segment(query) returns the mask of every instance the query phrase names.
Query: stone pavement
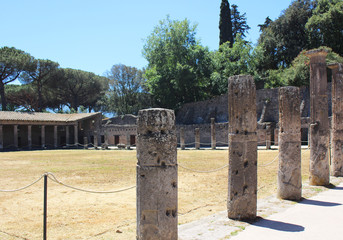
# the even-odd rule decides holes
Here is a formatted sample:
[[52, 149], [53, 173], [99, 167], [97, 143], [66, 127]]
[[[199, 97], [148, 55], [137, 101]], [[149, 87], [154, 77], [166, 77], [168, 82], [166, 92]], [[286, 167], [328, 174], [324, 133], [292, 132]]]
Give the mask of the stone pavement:
[[[338, 184], [335, 188], [329, 189], [321, 187], [305, 186], [303, 194], [306, 198], [298, 203], [290, 201], [279, 200], [275, 197], [271, 197], [258, 202], [258, 218], [256, 222], [251, 224], [245, 222], [228, 220], [226, 211], [207, 217], [197, 221], [179, 226], [179, 240], [220, 240], [224, 239], [241, 240], [277, 240], [303, 240], [309, 239], [313, 240], [326, 239], [343, 239], [343, 184], [341, 178], [332, 178], [331, 182]], [[319, 192], [317, 195], [307, 198], [306, 195], [313, 195], [313, 192]]]

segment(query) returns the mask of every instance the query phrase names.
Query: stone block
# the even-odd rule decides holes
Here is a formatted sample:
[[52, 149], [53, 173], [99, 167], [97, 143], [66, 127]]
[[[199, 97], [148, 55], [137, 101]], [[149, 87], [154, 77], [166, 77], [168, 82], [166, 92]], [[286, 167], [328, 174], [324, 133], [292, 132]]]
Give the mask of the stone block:
[[159, 167], [143, 167], [137, 166], [137, 194], [140, 200], [137, 204], [137, 217], [138, 215], [137, 224], [138, 228], [137, 231], [138, 239], [177, 239], [177, 226], [178, 222], [177, 213], [177, 166], [167, 166], [163, 168]]

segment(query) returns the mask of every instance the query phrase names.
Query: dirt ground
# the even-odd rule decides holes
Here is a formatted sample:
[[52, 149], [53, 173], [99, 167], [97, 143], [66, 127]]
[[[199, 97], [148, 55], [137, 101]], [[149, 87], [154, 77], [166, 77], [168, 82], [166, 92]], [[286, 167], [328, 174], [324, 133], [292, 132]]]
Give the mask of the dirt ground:
[[[124, 150], [59, 150], [55, 151], [40, 151], [0, 153], [0, 189], [16, 189], [27, 185], [33, 182], [46, 172], [52, 172], [58, 180], [66, 184], [80, 188], [101, 191], [109, 191], [134, 186], [136, 181], [136, 152]], [[136, 188], [122, 192], [109, 194], [99, 194], [82, 192], [62, 186], [48, 179], [48, 239], [135, 239], [136, 233]], [[180, 166], [202, 171], [212, 170], [226, 165], [228, 161], [228, 150], [187, 150], [178, 152], [179, 172], [179, 216], [178, 214], [179, 224], [183, 224], [226, 209], [227, 187], [227, 168], [211, 173], [201, 173], [190, 171]], [[43, 213], [43, 179], [36, 184], [20, 192], [8, 193], [0, 192], [0, 239], [8, 240], [27, 239], [42, 239]], [[275, 194], [278, 167], [277, 150], [259, 150], [258, 157], [258, 197], [262, 198]], [[309, 150], [303, 150], [302, 160], [303, 180], [308, 180]]]

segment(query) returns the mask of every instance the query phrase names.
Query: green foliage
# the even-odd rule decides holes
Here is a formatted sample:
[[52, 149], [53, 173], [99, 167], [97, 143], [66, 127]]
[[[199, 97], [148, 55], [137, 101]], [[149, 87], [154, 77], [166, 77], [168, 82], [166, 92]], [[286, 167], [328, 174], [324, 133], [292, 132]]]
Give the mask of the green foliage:
[[[277, 87], [286, 85], [289, 86], [309, 86], [310, 73], [309, 62], [309, 58], [304, 54], [308, 51], [304, 50], [293, 60], [290, 67], [286, 69], [272, 70], [268, 71], [268, 80], [265, 87]], [[324, 49], [328, 51], [328, 54], [326, 60], [327, 64], [336, 63], [343, 63], [343, 58], [329, 48], [327, 47], [322, 47], [319, 49]]]
[[15, 48], [3, 47], [0, 50], [0, 92], [2, 107], [3, 111], [7, 110], [7, 103], [5, 95], [5, 85], [16, 80], [20, 75], [24, 71], [31, 67], [32, 62], [33, 58], [27, 53], [21, 50]]
[[314, 47], [323, 46], [328, 46], [333, 49], [333, 51], [343, 56], [343, 47], [342, 43], [343, 37], [343, 0], [319, 0], [316, 8], [313, 12], [313, 16], [309, 19], [306, 25], [306, 29], [310, 32], [309, 39], [311, 43]]
[[17, 110], [28, 112], [33, 112], [38, 110], [38, 101], [35, 90], [31, 84], [22, 85], [8, 84], [7, 84], [5, 88], [5, 92], [7, 97], [8, 105], [8, 109], [12, 111], [19, 111]]
[[43, 112], [41, 111], [48, 106], [44, 105], [44, 103], [48, 94], [43, 94], [43, 91], [48, 91], [50, 90], [46, 88], [47, 83], [52, 80], [54, 76], [57, 72], [59, 65], [59, 64], [50, 60], [35, 59], [32, 64], [30, 68], [26, 71], [24, 72], [20, 78], [23, 83], [32, 83], [32, 84], [35, 88], [35, 90], [37, 94], [38, 102], [38, 106], [37, 111]]
[[308, 39], [308, 33], [305, 27], [308, 20], [312, 15], [312, 12], [315, 7], [315, 1], [307, 0], [298, 0], [293, 2], [282, 14], [279, 18], [273, 21], [267, 18], [265, 24], [260, 26], [262, 32], [259, 39], [259, 44], [262, 45], [264, 58], [261, 68], [265, 71], [272, 69], [278, 70], [280, 66], [284, 68], [290, 65], [292, 61], [302, 50], [311, 48]]
[[245, 41], [238, 35], [235, 42], [231, 48], [229, 42], [225, 43], [220, 46], [218, 51], [213, 52], [212, 57], [214, 66], [214, 70], [211, 76], [211, 95], [217, 95], [222, 94], [227, 92], [228, 82], [228, 78], [233, 75], [248, 74], [255, 76], [255, 80], [258, 81], [259, 77], [257, 73], [256, 66], [258, 65], [259, 59], [261, 55], [260, 48], [253, 49], [250, 43]]
[[233, 40], [235, 41], [238, 35], [239, 36], [240, 34], [240, 37], [245, 38], [246, 36], [245, 34], [250, 28], [247, 23], [246, 13], [245, 13], [241, 15], [238, 9], [238, 6], [236, 5], [232, 5], [231, 14], [232, 24], [232, 28]]
[[136, 69], [138, 68], [126, 66], [122, 64], [112, 66], [111, 71], [107, 75], [109, 82], [110, 88], [107, 95], [108, 96], [107, 101], [105, 105], [106, 109], [103, 109], [107, 112], [110, 112], [116, 115], [133, 114], [137, 115], [139, 110], [145, 108], [151, 107], [151, 98], [150, 94], [146, 91], [145, 86], [145, 80], [143, 77], [143, 71]]
[[67, 68], [65, 69], [60, 69], [54, 78], [54, 81], [49, 82], [49, 85], [52, 90], [55, 97], [55, 106], [57, 101], [61, 105], [67, 105], [69, 109], [73, 109], [77, 112], [80, 106], [86, 107], [90, 111], [98, 108], [98, 102], [103, 96], [108, 87], [108, 78], [98, 76], [93, 73], [74, 69]]
[[228, 0], [222, 0], [220, 8], [220, 19], [219, 26], [220, 34], [219, 39], [220, 37], [219, 45], [222, 45], [223, 43], [230, 42], [232, 47], [232, 45], [234, 40], [233, 39], [232, 25], [231, 14], [230, 4], [229, 4]]
[[219, 45], [221, 45], [227, 42], [231, 43], [230, 44], [230, 47], [233, 47], [233, 43], [236, 41], [237, 36], [244, 37], [242, 38], [246, 37], [245, 34], [250, 28], [247, 23], [246, 14], [241, 14], [238, 9], [238, 5], [232, 5], [231, 9], [228, 0], [222, 0], [220, 8], [220, 20], [219, 24], [220, 36], [220, 41]]
[[161, 21], [155, 28], [151, 35], [147, 38], [143, 50], [143, 54], [149, 63], [145, 76], [147, 80], [147, 86], [149, 91], [153, 96], [155, 101], [158, 106], [167, 108], [176, 109], [184, 103], [202, 100], [206, 98], [206, 90], [209, 84], [209, 80], [211, 72], [211, 63], [210, 54], [208, 48], [202, 47], [196, 37], [196, 25], [190, 25], [190, 22], [186, 19], [182, 21], [172, 20], [168, 17]]

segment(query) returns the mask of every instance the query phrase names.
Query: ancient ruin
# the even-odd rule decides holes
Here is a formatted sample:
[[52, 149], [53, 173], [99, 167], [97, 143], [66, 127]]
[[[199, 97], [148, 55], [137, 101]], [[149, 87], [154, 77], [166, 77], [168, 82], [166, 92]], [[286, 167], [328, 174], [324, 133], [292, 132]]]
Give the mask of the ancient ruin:
[[253, 78], [250, 76], [234, 76], [229, 78], [228, 92], [229, 112], [229, 160], [228, 199], [227, 203], [228, 213], [228, 217], [232, 219], [253, 219], [256, 217], [257, 205], [257, 141], [256, 128], [257, 124], [256, 111], [256, 90]]
[[332, 70], [332, 117], [331, 140], [331, 153], [332, 157], [331, 162], [331, 175], [338, 177], [343, 177], [343, 64], [334, 64], [329, 66]]
[[161, 239], [174, 240], [178, 239], [178, 233], [177, 229], [178, 225], [177, 208], [178, 204], [177, 199], [177, 187], [178, 183], [177, 172], [177, 141], [175, 130], [175, 118], [173, 110], [161, 109], [139, 110], [137, 129], [137, 220], [137, 239], [142, 240], [157, 240]]
[[213, 118], [211, 118], [211, 147], [212, 149], [216, 149], [216, 139], [215, 124], [215, 119]]
[[305, 53], [310, 59], [310, 107], [310, 152], [310, 185], [328, 185], [330, 181], [330, 177], [328, 155], [329, 131], [328, 110], [327, 80], [326, 57], [328, 52], [324, 50], [312, 50]]
[[300, 200], [301, 198], [302, 187], [301, 170], [301, 135], [300, 131], [301, 127], [300, 112], [300, 95], [299, 88], [295, 87], [283, 87], [279, 89], [279, 138], [279, 159], [278, 182], [277, 194], [279, 198], [290, 200]]

